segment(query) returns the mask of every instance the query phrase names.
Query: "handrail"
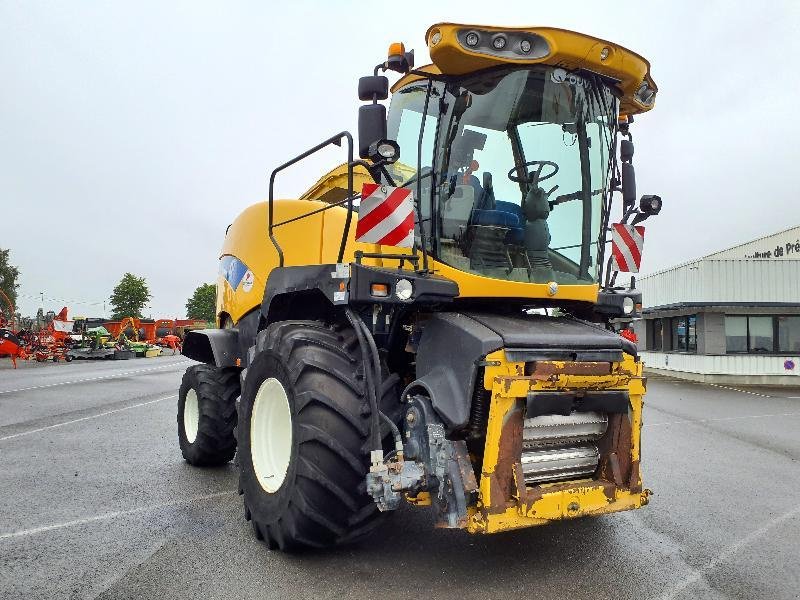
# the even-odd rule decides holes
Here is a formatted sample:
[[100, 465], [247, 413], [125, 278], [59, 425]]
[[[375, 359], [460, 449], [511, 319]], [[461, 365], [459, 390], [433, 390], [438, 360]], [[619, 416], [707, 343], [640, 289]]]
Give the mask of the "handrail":
[[268, 231], [269, 237], [277, 251], [279, 259], [279, 267], [284, 267], [284, 254], [273, 233], [275, 227], [294, 221], [300, 218], [321, 212], [321, 210], [313, 211], [305, 215], [276, 224], [273, 223], [274, 183], [277, 173], [297, 163], [331, 144], [341, 147], [341, 139], [347, 139], [348, 188], [347, 201], [348, 209], [342, 239], [340, 246], [337, 262], [342, 262], [352, 220], [353, 200], [353, 167], [363, 161], [353, 161], [353, 137], [349, 132], [343, 131], [329, 138], [274, 169], [270, 175], [268, 205]]
[[[273, 227], [277, 227], [320, 213], [328, 210], [332, 208], [338, 207], [350, 202], [351, 198], [346, 198], [343, 200], [330, 203], [323, 207], [283, 221], [273, 224]], [[355, 194], [353, 200], [360, 199], [360, 194]]]
[[377, 258], [385, 260], [399, 260], [399, 268], [403, 268], [404, 260], [414, 265], [415, 270], [418, 268], [419, 256], [412, 254], [409, 255], [405, 254], [379, 253], [369, 253], [358, 250], [354, 253], [356, 264], [361, 264], [362, 259], [367, 258]]

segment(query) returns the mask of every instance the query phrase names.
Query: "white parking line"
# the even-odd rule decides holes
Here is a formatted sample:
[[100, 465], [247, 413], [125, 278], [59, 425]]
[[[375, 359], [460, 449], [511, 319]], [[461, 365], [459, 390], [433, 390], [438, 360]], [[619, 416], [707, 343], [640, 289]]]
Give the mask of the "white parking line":
[[173, 366], [184, 364], [183, 362], [177, 362], [150, 368], [116, 373], [105, 376], [56, 383], [9, 390], [4, 390], [0, 391], [0, 395], [17, 392], [54, 387], [58, 386], [74, 384], [114, 378], [129, 375], [159, 370]]
[[89, 420], [135, 408], [152, 404], [166, 400], [177, 398], [177, 394], [141, 403], [121, 408], [111, 410], [77, 419], [26, 431], [4, 437], [0, 437], [0, 442], [28, 435], [35, 433], [80, 422]]
[[703, 565], [693, 570], [680, 582], [676, 586], [660, 595], [658, 600], [670, 600], [674, 598], [687, 588], [702, 579], [705, 573], [715, 568], [732, 557], [736, 553], [753, 543], [772, 529], [794, 517], [800, 515], [800, 505], [786, 513], [772, 520], [735, 543], [729, 546], [715, 557]]
[[690, 419], [665, 422], [651, 423], [644, 424], [643, 427], [650, 427], [680, 424], [684, 424], [713, 422], [737, 420], [748, 419], [768, 418], [773, 417], [800, 417], [800, 412], [797, 413], [764, 414], [760, 415], [751, 415], [732, 417], [727, 417], [707, 419]]
[[0, 540], [7, 539], [18, 538], [64, 528], [102, 521], [149, 511], [172, 507], [198, 501], [211, 499], [234, 494], [234, 490], [198, 496], [194, 497], [161, 504], [147, 506], [128, 510], [111, 512], [75, 520], [6, 533], [0, 534]]
[[[790, 399], [800, 399], [800, 396], [790, 396], [786, 397], [782, 396], [774, 396], [753, 391], [722, 385], [710, 383], [708, 384], [704, 384], [697, 382], [698, 384], [703, 385], [708, 385], [722, 389], [733, 391], [760, 397], [767, 398], [774, 398], [779, 399], [783, 398]], [[800, 380], [798, 383], [800, 384]]]

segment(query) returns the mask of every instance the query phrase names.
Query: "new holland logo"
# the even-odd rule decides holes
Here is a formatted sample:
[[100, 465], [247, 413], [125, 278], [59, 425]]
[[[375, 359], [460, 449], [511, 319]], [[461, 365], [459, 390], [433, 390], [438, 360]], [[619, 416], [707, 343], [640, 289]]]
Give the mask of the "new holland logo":
[[589, 82], [574, 73], [571, 73], [561, 68], [555, 68], [551, 73], [551, 81], [558, 84], [568, 83], [575, 86], [587, 86]]
[[356, 241], [401, 247], [412, 247], [414, 240], [414, 207], [410, 189], [374, 184], [363, 184], [362, 193], [356, 230]]

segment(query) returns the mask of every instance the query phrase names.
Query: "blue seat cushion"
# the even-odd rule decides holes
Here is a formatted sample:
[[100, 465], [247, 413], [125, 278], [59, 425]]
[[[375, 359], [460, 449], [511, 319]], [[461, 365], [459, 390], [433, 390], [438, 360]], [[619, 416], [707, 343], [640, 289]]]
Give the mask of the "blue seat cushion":
[[513, 228], [520, 228], [519, 218], [512, 213], [500, 210], [474, 210], [472, 216], [472, 223], [476, 225], [484, 225], [499, 226]]
[[505, 212], [514, 215], [518, 220], [517, 226], [511, 228], [508, 233], [505, 240], [507, 244], [524, 245], [524, 227], [525, 219], [520, 205], [510, 202], [497, 200], [495, 203], [496, 210]]
[[507, 212], [513, 214], [517, 216], [520, 224], [524, 222], [524, 220], [521, 206], [520, 205], [505, 201], [499, 201], [499, 200], [495, 202], [495, 209], [499, 211]]

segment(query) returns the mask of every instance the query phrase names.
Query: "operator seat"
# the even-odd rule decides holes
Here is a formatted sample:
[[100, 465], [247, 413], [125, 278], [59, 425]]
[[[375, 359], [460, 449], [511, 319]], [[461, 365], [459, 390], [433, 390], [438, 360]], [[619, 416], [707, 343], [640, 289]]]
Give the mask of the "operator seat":
[[492, 174], [484, 171], [482, 189], [470, 222], [471, 235], [468, 254], [473, 268], [501, 267], [510, 271], [513, 267], [512, 250], [508, 247], [521, 245], [524, 233], [523, 226], [524, 220], [519, 206], [509, 202], [497, 201], [495, 197], [492, 182]]
[[495, 199], [492, 181], [492, 174], [489, 172], [483, 172], [483, 186], [476, 202], [475, 210], [472, 217], [472, 225], [498, 226], [512, 228], [520, 228], [522, 223], [518, 215], [506, 210], [500, 210]]
[[523, 205], [523, 209], [526, 220], [524, 228], [524, 243], [531, 267], [531, 280], [543, 283], [554, 280], [554, 275], [548, 249], [551, 241], [551, 237], [547, 220], [550, 213], [550, 206], [548, 200], [548, 194], [544, 189], [531, 184]]
[[511, 202], [496, 200], [493, 187], [491, 172], [484, 172], [482, 191], [477, 195], [476, 208], [473, 214], [472, 225], [490, 225], [508, 227], [509, 229], [505, 242], [514, 245], [522, 245], [524, 238], [523, 224], [525, 219], [520, 206]]

